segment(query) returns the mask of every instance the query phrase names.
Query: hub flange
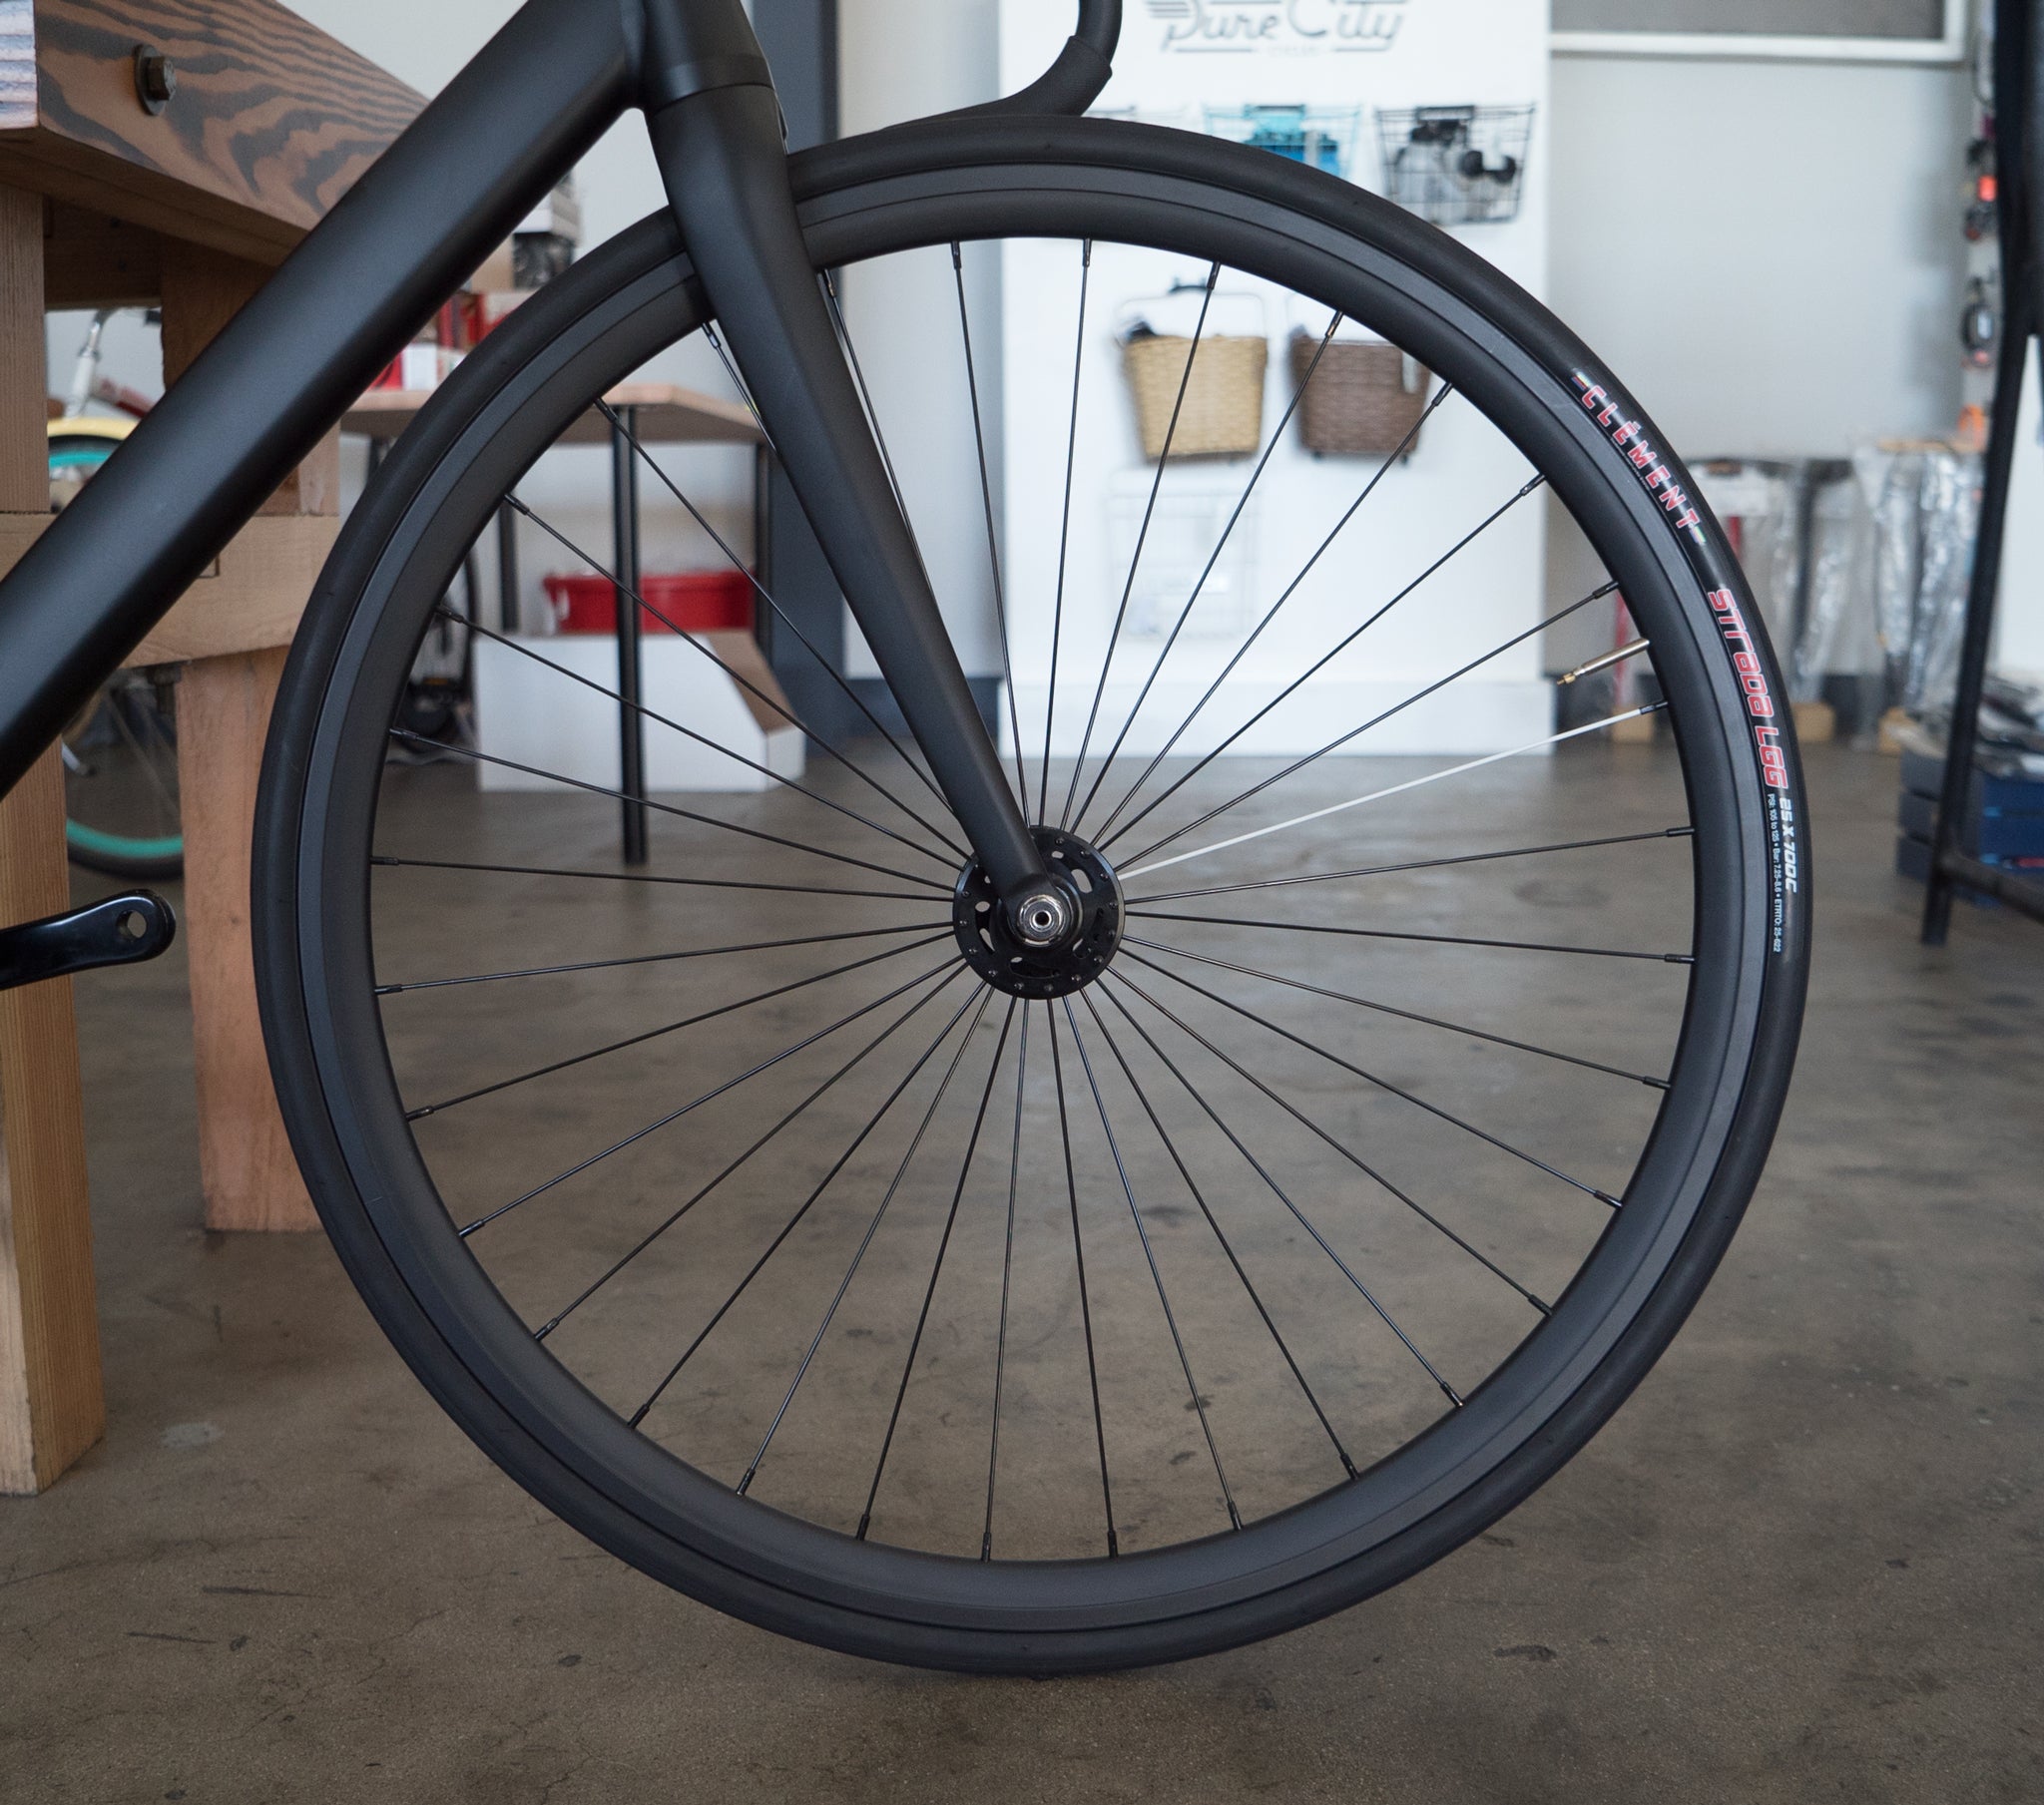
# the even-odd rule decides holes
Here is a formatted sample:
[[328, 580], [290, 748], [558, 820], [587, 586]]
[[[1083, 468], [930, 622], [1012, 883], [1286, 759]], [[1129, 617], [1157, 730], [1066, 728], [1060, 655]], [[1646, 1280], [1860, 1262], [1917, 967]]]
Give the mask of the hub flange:
[[1031, 834], [1074, 915], [1070, 927], [1051, 945], [1034, 945], [1019, 932], [976, 859], [963, 869], [954, 892], [953, 926], [960, 949], [973, 970], [991, 986], [1024, 999], [1052, 999], [1072, 994], [1096, 980], [1108, 967], [1120, 943], [1124, 902], [1113, 868], [1099, 852], [1082, 839], [1053, 827], [1036, 827]]

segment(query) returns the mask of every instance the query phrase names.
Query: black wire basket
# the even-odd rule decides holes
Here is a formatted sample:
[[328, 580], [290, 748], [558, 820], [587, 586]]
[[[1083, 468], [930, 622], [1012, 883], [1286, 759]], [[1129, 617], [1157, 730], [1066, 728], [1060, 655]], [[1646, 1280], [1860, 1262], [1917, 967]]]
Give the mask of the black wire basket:
[[1384, 195], [1437, 226], [1508, 222], [1518, 216], [1535, 112], [1533, 105], [1505, 107], [1461, 105], [1380, 110], [1377, 117]]

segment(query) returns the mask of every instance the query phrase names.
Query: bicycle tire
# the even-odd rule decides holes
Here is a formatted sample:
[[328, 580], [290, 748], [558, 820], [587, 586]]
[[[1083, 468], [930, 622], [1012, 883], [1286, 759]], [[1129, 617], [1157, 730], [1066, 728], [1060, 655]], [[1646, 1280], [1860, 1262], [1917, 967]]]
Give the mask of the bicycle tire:
[[1583, 525], [1643, 625], [1678, 728], [1697, 841], [1698, 936], [1712, 979], [1692, 986], [1674, 1086], [1619, 1214], [1541, 1328], [1458, 1411], [1358, 1479], [1244, 1532], [1107, 1562], [1031, 1563], [1023, 1572], [875, 1547], [749, 1503], [638, 1436], [544, 1353], [466, 1251], [420, 1162], [377, 1025], [363, 876], [390, 702], [435, 599], [494, 502], [594, 395], [702, 321], [684, 250], [664, 216], [642, 223], [542, 291], [463, 364], [400, 444], [345, 530], [295, 643], [270, 733], [257, 834], [256, 945], [265, 1036], [292, 1144], [344, 1265], [392, 1342], [448, 1413], [518, 1483], [594, 1541], [663, 1581], [766, 1627], [865, 1656], [964, 1670], [1051, 1673], [1180, 1659], [1278, 1632], [1361, 1600], [1436, 1561], [1512, 1509], [1588, 1441], [1659, 1357], [1715, 1269], [1760, 1175], [1792, 1068], [1809, 947], [1806, 820], [1791, 733], [1758, 712], [1784, 690], [1735, 558], [1707, 515], [1679, 525], [1668, 492], [1695, 492], [1677, 459], [1631, 455], [1665, 443], [1612, 375], [1543, 308], [1448, 236], [1336, 180], [1211, 140], [1102, 121], [935, 122], [804, 155], [793, 168], [817, 267], [964, 237], [1108, 238], [1219, 259], [1344, 307], [1453, 380], [1528, 456]]

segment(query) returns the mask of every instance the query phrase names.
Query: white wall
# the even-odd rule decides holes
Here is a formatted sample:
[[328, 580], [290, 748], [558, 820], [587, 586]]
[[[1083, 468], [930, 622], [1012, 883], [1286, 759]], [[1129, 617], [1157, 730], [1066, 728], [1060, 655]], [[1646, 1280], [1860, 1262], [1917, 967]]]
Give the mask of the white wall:
[[[285, 0], [297, 14], [425, 94], [434, 95], [519, 8], [517, 0]], [[595, 146], [581, 167], [586, 248], [607, 238], [662, 204], [661, 184], [640, 121], [632, 115]]]
[[[1010, 601], [1022, 735], [1040, 746], [1056, 653], [1062, 675], [1051, 744], [1061, 757], [1078, 753], [1086, 734], [1093, 676], [1111, 655], [1099, 736], [1150, 753], [1198, 709], [1181, 747], [1198, 754], [1244, 728], [1235, 750], [1265, 757], [1313, 753], [1359, 721], [1387, 715], [1351, 752], [1491, 753], [1539, 738], [1553, 710], [1532, 639], [1542, 597], [1543, 521], [1536, 506], [1512, 509], [1480, 535], [1471, 530], [1524, 485], [1530, 473], [1520, 452], [1469, 408], [1448, 408], [1428, 424], [1416, 455], [1380, 474], [1373, 460], [1313, 456], [1287, 427], [1257, 463], [1168, 465], [1159, 493], [1166, 509], [1144, 546], [1136, 593], [1163, 578], [1162, 612], [1121, 611], [1136, 550], [1133, 526], [1156, 475], [1141, 451], [1115, 333], [1127, 307], [1167, 334], [1191, 331], [1194, 307], [1167, 321], [1157, 298], [1177, 280], [1201, 283], [1205, 267], [1173, 254], [1098, 244], [1093, 258], [1069, 528], [1062, 489], [1078, 260], [1076, 245], [1021, 242], [1008, 248]], [[1343, 53], [1282, 29], [1221, 53], [1131, 7], [1115, 78], [1100, 106], [1200, 124], [1202, 110], [1268, 102], [1383, 111], [1453, 100], [1547, 111], [1546, 5], [1527, 0], [1437, 0], [1412, 10], [1384, 49]], [[1294, 386], [1285, 349], [1295, 328], [1316, 339], [1329, 317], [1286, 289], [1229, 269], [1220, 292], [1248, 307], [1210, 333], [1268, 333], [1278, 350], [1265, 374], [1264, 431], [1275, 433]], [[1457, 227], [1456, 236], [1537, 294], [1545, 282], [1548, 162], [1536, 137], [1514, 220]], [[1010, 0], [1003, 10], [1003, 80], [1014, 87], [1047, 66], [1070, 22], [1039, 0]], [[1503, 648], [1481, 673], [1415, 707], [1398, 707], [1479, 648]], [[1226, 522], [1242, 568], [1223, 587], [1199, 582], [1201, 569]], [[1378, 480], [1383, 494], [1366, 521], [1320, 559], [1314, 547]], [[1426, 595], [1349, 645], [1361, 615], [1423, 578]], [[1246, 648], [1241, 637], [1283, 596], [1283, 619]], [[1353, 151], [1353, 172], [1372, 181], [1378, 162], [1367, 140]], [[1207, 708], [1201, 700], [1226, 669], [1231, 686]], [[1467, 536], [1470, 544], [1440, 569], [1441, 553]], [[1117, 503], [1127, 502], [1128, 537], [1117, 532]], [[1294, 695], [1285, 687], [1324, 657]]]
[[[844, 308], [939, 602], [968, 675], [993, 675], [1002, 667], [953, 270], [946, 252], [889, 258], [844, 275]], [[996, 98], [998, 66], [995, 0], [840, 0], [840, 126], [846, 137]], [[984, 251], [967, 255], [967, 290], [994, 493], [999, 496], [1002, 413], [1000, 404], [1001, 328], [998, 261]], [[853, 676], [874, 677], [878, 669], [855, 626], [847, 622], [846, 663]]]
[[839, 0], [841, 130], [848, 137], [936, 112], [977, 104], [998, 96], [997, 0]]
[[1963, 153], [1969, 130], [1967, 77], [1959, 68], [1684, 59], [1557, 57], [1553, 74], [1551, 303], [1615, 368], [1683, 454], [1842, 455], [1863, 437], [1948, 432], [1957, 414]]
[[[1949, 431], [1960, 399], [1954, 334], [1964, 265], [1957, 224], [1970, 115], [1969, 77], [1960, 67], [1564, 56], [1553, 67], [1549, 122], [1550, 304], [1614, 366], [1685, 455], [1841, 455], [1865, 437]], [[995, 0], [842, 0], [844, 125], [849, 133], [991, 96]], [[1581, 545], [1560, 521], [1551, 542], [1553, 602], [1581, 593]]]
[[[1865, 435], [1938, 433], [1952, 425], [1959, 395], [1955, 335], [1961, 285], [1958, 220], [1970, 105], [1967, 75], [1957, 67], [1568, 56], [1554, 62], [1550, 122], [1550, 304], [1611, 362], [1685, 454], [1841, 455]], [[855, 132], [993, 95], [994, 0], [842, 0], [844, 129]]]
[[[1961, 68], [1564, 55], [1553, 66], [1550, 302], [1617, 373], [1684, 457], [1842, 455], [1868, 437], [1942, 435], [1955, 423], [1960, 398], [1956, 334], [1965, 246], [1959, 227], [1971, 103], [1968, 76]], [[1549, 606], [1582, 594], [1602, 576], [1580, 537], [1551, 504]], [[1550, 670], [1594, 653], [1604, 631], [1580, 617], [1547, 645]]]

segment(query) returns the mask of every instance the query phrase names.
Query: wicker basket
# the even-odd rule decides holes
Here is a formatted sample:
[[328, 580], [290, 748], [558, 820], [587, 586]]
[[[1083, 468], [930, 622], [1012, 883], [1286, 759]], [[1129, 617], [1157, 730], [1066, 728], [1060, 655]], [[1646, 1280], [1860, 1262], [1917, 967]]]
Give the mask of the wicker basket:
[[1416, 364], [1417, 381], [1408, 388], [1405, 374], [1406, 356], [1390, 343], [1333, 341], [1320, 350], [1320, 338], [1301, 329], [1293, 333], [1289, 346], [1291, 379], [1295, 387], [1313, 369], [1299, 409], [1302, 442], [1315, 455], [1383, 455], [1416, 449], [1417, 435], [1407, 444], [1424, 412], [1431, 373]]
[[[1144, 335], [1123, 341], [1124, 366], [1135, 400], [1145, 458], [1154, 461], [1162, 457], [1169, 434], [1171, 459], [1244, 456], [1256, 453], [1262, 442], [1265, 381], [1270, 346], [1266, 337], [1212, 335], [1201, 340], [1188, 382], [1185, 369], [1195, 341], [1181, 335]], [[1186, 392], [1174, 432], [1171, 425], [1183, 381]]]

